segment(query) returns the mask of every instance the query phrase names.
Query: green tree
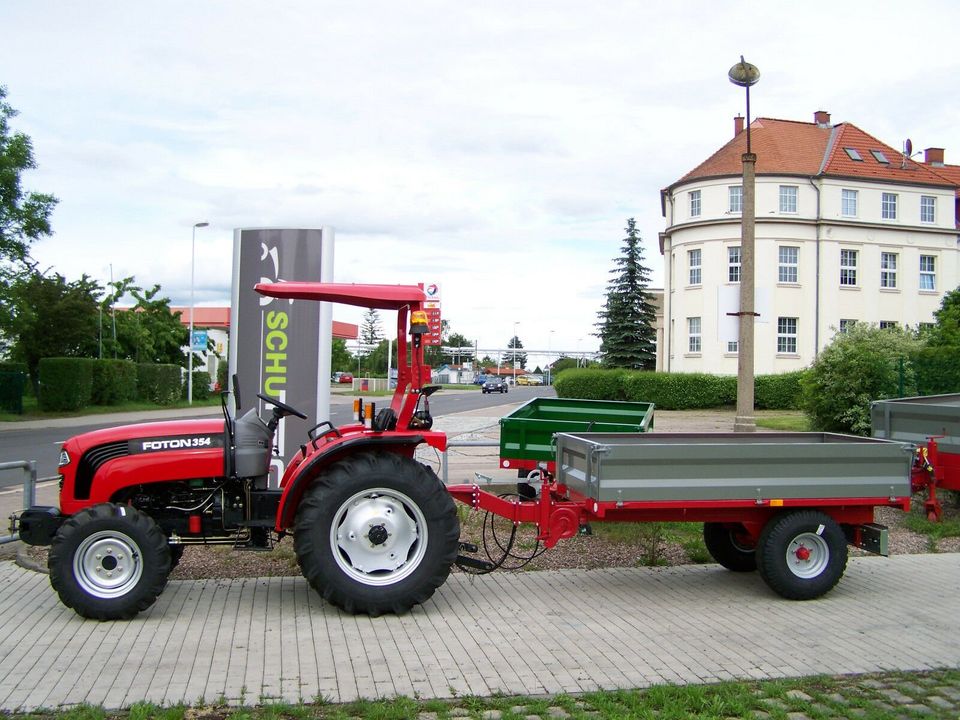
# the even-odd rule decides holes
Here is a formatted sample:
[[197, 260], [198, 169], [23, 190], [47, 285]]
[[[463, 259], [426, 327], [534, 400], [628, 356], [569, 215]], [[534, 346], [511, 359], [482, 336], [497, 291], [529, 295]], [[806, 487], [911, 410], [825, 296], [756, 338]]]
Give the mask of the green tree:
[[7, 88], [0, 85], [0, 260], [20, 262], [26, 260], [30, 244], [40, 238], [51, 234], [50, 216], [57, 202], [56, 198], [49, 194], [25, 191], [21, 185], [21, 176], [24, 171], [36, 168], [31, 139], [25, 134], [11, 131], [9, 121], [18, 113], [6, 102]]
[[15, 277], [6, 289], [4, 307], [0, 315], [0, 329], [9, 342], [9, 354], [13, 360], [25, 363], [35, 388], [38, 382], [38, 366], [40, 359], [47, 357], [96, 357], [99, 309], [97, 299], [103, 289], [85, 274], [80, 280], [69, 282], [58, 272], [49, 277], [28, 264], [28, 271]]
[[350, 371], [355, 365], [355, 360], [348, 350], [344, 339], [340, 338], [334, 338], [332, 342], [331, 355], [331, 372], [344, 371]]
[[[111, 292], [104, 298], [101, 306], [103, 313], [103, 356], [127, 359], [140, 363], [163, 363], [187, 366], [187, 356], [183, 348], [188, 344], [189, 329], [181, 323], [181, 314], [172, 312], [169, 298], [160, 296], [160, 284], [145, 291], [134, 283], [133, 276], [111, 283]], [[120, 298], [128, 295], [136, 301], [134, 307], [113, 313], [112, 308]], [[202, 356], [194, 355], [194, 367], [203, 369], [204, 365]], [[112, 324], [115, 315], [116, 343], [113, 339]]]
[[903, 367], [903, 391], [905, 395], [916, 395], [916, 377], [909, 358], [920, 348], [921, 343], [913, 332], [899, 328], [880, 329], [866, 323], [858, 323], [845, 332], [837, 334], [830, 345], [823, 350], [803, 377], [801, 404], [814, 429], [831, 432], [850, 432], [867, 436], [870, 431], [870, 402], [875, 400], [900, 396], [900, 372]]
[[960, 347], [960, 287], [945, 294], [940, 307], [934, 314], [936, 324], [924, 337], [930, 346], [943, 346]]
[[450, 348], [450, 352], [445, 353], [443, 357], [445, 363], [460, 364], [473, 359], [474, 353], [473, 343], [460, 333], [453, 333], [444, 341], [444, 346]]
[[524, 347], [518, 336], [514, 335], [508, 343], [508, 350], [503, 359], [503, 363], [511, 367], [517, 366], [521, 369], [526, 369], [527, 354], [519, 351]]
[[383, 335], [380, 318], [376, 309], [371, 308], [364, 314], [360, 331], [360, 342], [365, 345], [376, 346], [383, 337]]
[[565, 356], [560, 356], [551, 366], [551, 372], [555, 375], [564, 370], [578, 367], [578, 359], [576, 358]]
[[616, 277], [608, 284], [605, 307], [597, 314], [601, 321], [595, 324], [600, 329], [595, 335], [601, 339], [600, 349], [604, 366], [616, 368], [647, 369], [651, 370], [656, 368], [656, 346], [655, 309], [652, 296], [646, 292], [651, 271], [643, 265], [643, 249], [634, 218], [628, 218], [626, 229], [627, 235], [623, 241], [622, 254], [614, 259], [615, 268], [609, 272]]

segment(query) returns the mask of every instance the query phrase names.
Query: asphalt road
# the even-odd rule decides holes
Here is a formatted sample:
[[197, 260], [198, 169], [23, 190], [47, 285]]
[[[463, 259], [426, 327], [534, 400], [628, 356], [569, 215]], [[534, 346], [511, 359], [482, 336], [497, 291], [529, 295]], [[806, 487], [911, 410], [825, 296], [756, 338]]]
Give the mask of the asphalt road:
[[[103, 422], [91, 417], [90, 422], [67, 427], [22, 430], [10, 429], [0, 432], [0, 463], [27, 460], [36, 460], [38, 479], [55, 476], [60, 444], [71, 436], [97, 429], [127, 424], [131, 421]], [[521, 386], [511, 388], [508, 394], [493, 393], [485, 395], [479, 391], [439, 391], [430, 398], [431, 413], [436, 417], [448, 414], [476, 410], [481, 408], [502, 405], [508, 402], [522, 402], [538, 396], [551, 396], [555, 394], [552, 387], [528, 387]], [[331, 405], [331, 421], [337, 426], [349, 423], [352, 419], [352, 402], [346, 402], [343, 396], [335, 397]], [[18, 472], [2, 472], [0, 476], [0, 488], [23, 484], [23, 475]], [[210, 417], [219, 416], [219, 410], [211, 408]], [[378, 404], [383, 403], [388, 398], [377, 398]]]

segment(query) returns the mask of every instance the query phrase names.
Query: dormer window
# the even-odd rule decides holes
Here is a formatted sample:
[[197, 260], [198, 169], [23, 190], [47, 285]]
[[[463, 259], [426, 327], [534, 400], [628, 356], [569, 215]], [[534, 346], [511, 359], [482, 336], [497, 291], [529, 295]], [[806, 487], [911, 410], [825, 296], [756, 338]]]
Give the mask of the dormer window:
[[872, 150], [870, 151], [878, 163], [885, 164], [889, 164], [889, 160], [885, 156], [883, 152], [879, 150]]
[[863, 162], [863, 159], [859, 153], [855, 148], [845, 147], [844, 150], [851, 160]]

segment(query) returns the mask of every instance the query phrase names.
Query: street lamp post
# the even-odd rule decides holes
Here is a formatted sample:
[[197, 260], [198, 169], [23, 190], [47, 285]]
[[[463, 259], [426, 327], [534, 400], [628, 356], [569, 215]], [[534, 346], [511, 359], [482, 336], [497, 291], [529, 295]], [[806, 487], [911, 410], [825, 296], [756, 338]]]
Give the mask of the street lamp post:
[[739, 312], [735, 313], [739, 318], [738, 353], [737, 406], [734, 428], [735, 432], [752, 432], [756, 430], [754, 411], [754, 362], [755, 298], [755, 172], [756, 156], [751, 149], [750, 87], [758, 82], [760, 73], [757, 67], [746, 62], [742, 55], [739, 62], [730, 68], [728, 75], [731, 82], [746, 89], [746, 151], [742, 156], [743, 177], [742, 184], [740, 302]]
[[517, 372], [518, 368], [517, 363], [517, 346], [518, 342], [517, 331], [517, 327], [520, 321], [514, 321], [513, 326], [514, 324], [513, 347], [513, 375], [514, 383], [516, 383]]
[[193, 342], [194, 320], [194, 293], [195, 271], [195, 233], [197, 228], [207, 227], [209, 222], [198, 222], [193, 225], [192, 229], [191, 252], [190, 306], [189, 330], [188, 343], [188, 405], [192, 405], [193, 373]]

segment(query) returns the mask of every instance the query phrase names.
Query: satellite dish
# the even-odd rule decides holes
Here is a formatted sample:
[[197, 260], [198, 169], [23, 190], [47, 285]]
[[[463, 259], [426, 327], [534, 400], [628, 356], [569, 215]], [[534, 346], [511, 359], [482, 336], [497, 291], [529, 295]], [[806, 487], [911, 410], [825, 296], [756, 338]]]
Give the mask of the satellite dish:
[[905, 142], [905, 153], [908, 157], [912, 155], [912, 143], [911, 139], [907, 138]]

